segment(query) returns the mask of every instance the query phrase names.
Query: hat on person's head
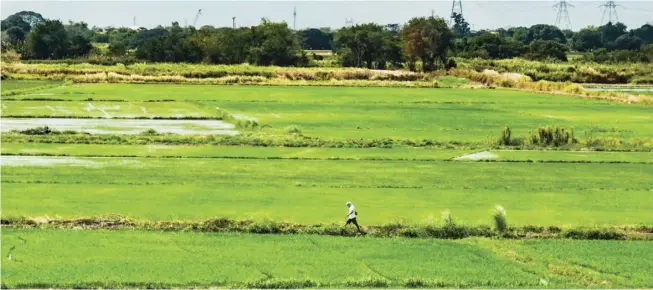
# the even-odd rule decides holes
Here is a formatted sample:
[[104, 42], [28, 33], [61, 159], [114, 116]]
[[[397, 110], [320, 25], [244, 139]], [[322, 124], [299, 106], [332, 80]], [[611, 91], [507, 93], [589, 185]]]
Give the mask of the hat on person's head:
[[347, 202], [346, 204], [348, 207], [352, 205], [352, 203], [351, 202]]

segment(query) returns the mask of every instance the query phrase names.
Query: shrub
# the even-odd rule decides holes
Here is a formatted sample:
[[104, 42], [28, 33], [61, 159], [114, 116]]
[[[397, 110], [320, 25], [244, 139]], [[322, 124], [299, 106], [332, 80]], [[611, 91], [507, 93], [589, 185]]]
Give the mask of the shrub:
[[262, 281], [249, 282], [245, 284], [245, 288], [258, 289], [296, 289], [311, 288], [318, 287], [320, 283], [307, 279], [303, 280], [289, 279], [278, 279], [272, 278], [274, 279], [260, 280]]
[[507, 220], [506, 218], [507, 214], [505, 210], [502, 206], [498, 205], [497, 205], [495, 209], [495, 212], [493, 216], [496, 231], [502, 232], [502, 233], [506, 231], [508, 227], [507, 224]]
[[282, 230], [280, 224], [270, 220], [265, 220], [267, 221], [259, 222], [255, 222], [246, 227], [246, 231], [250, 233], [265, 234], [271, 234], [280, 233]]
[[366, 277], [366, 278], [359, 280], [348, 280], [345, 282], [345, 286], [349, 287], [366, 288], [385, 288], [389, 286], [389, 281], [383, 278], [371, 277]]
[[30, 135], [41, 135], [56, 134], [60, 132], [55, 130], [50, 129], [47, 125], [42, 127], [31, 128], [24, 130], [20, 131], [21, 134]]
[[530, 140], [531, 144], [537, 145], [541, 145], [552, 146], [556, 147], [569, 144], [574, 144], [579, 141], [575, 138], [573, 128], [568, 130], [562, 127], [554, 126], [555, 127], [547, 126], [545, 127], [538, 127], [536, 134], [531, 135]]
[[155, 129], [150, 128], [140, 133], [141, 135], [148, 136], [153, 136], [162, 135], [155, 130]]
[[253, 129], [258, 127], [259, 125], [257, 121], [248, 119], [238, 119], [236, 123], [236, 127], [239, 128], [251, 128]]
[[424, 280], [420, 278], [411, 277], [404, 282], [404, 286], [407, 288], [422, 288], [426, 286], [427, 286]]
[[502, 131], [501, 135], [499, 139], [499, 145], [511, 145], [511, 128], [508, 126], [506, 126]]
[[290, 134], [294, 134], [301, 135], [302, 133], [300, 126], [292, 125], [285, 128], [285, 131]]
[[626, 238], [626, 235], [623, 233], [614, 229], [586, 229], [580, 228], [576, 229], [571, 229], [563, 233], [563, 238], [578, 239], [603, 240], [621, 240]]
[[21, 57], [21, 54], [18, 53], [14, 50], [9, 50], [1, 53], [1, 58], [2, 62], [8, 63], [12, 63], [19, 62]]

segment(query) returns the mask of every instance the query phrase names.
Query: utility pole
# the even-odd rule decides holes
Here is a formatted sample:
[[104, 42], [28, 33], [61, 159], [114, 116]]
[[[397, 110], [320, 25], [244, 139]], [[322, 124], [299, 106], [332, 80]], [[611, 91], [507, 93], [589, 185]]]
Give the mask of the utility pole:
[[609, 21], [609, 22], [614, 23], [613, 20], [613, 16], [617, 23], [619, 20], [617, 14], [616, 7], [619, 6], [624, 7], [615, 3], [615, 1], [611, 0], [599, 6], [604, 8], [602, 17], [601, 24], [604, 24], [604, 20], [607, 13]]
[[293, 30], [296, 30], [296, 15], [297, 15], [296, 11], [296, 7], [294, 7], [293, 12]]
[[574, 7], [573, 5], [567, 2], [567, 0], [560, 0], [557, 4], [553, 6], [553, 7], [557, 9], [557, 15], [556, 19], [555, 24], [558, 28], [562, 28], [560, 24], [565, 24], [564, 28], [570, 30], [572, 29], [571, 24], [571, 23], [568, 11], [568, 7]]
[[236, 29], [236, 25], [235, 21], [236, 17], [232, 17], [232, 23], [233, 29]]

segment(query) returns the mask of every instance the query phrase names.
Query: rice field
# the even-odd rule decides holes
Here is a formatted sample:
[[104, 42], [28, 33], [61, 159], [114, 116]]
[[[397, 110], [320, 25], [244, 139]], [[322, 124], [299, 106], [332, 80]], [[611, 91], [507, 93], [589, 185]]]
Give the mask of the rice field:
[[[199, 117], [218, 117], [219, 110], [201, 106], [188, 102], [95, 102], [91, 101], [85, 102], [38, 101], [5, 101], [2, 105], [2, 116], [23, 117], [39, 116], [56, 117], [83, 117], [106, 118], [161, 118], [165, 117], [172, 118]], [[46, 92], [39, 94], [30, 94], [42, 97], [48, 96]]]
[[653, 262], [644, 254], [653, 251], [653, 243], [645, 241], [587, 241], [541, 240], [532, 241], [473, 239], [455, 241], [447, 240], [428, 240], [257, 235], [115, 231], [35, 230], [4, 229], [2, 253], [11, 251], [12, 261], [3, 263], [3, 285], [9, 288], [32, 288], [50, 284], [57, 288], [79, 287], [84, 288], [160, 287], [165, 288], [193, 285], [202, 288], [212, 286], [261, 288], [265, 285], [292, 285], [280, 288], [331, 287], [350, 288], [403, 287], [421, 283], [425, 287], [513, 287], [523, 288], [542, 287], [565, 288], [606, 287], [613, 288], [646, 287], [653, 283], [649, 270], [653, 267]]
[[[154, 115], [172, 117], [179, 115], [188, 116], [216, 116], [219, 108], [243, 118], [253, 119], [262, 125], [264, 134], [284, 135], [290, 126], [297, 126], [305, 136], [345, 139], [374, 138], [404, 138], [449, 141], [484, 142], [497, 137], [503, 127], [511, 125], [514, 137], [527, 137], [540, 126], [557, 125], [574, 129], [577, 136], [585, 139], [606, 136], [629, 140], [635, 138], [653, 138], [653, 117], [647, 105], [622, 104], [543, 94], [500, 90], [374, 88], [292, 87], [222, 86], [98, 84], [83, 84], [42, 90], [38, 99], [63, 100], [67, 102], [29, 101], [4, 102], [3, 113], [12, 116], [36, 115], [115, 117], [139, 115], [147, 117]], [[88, 99], [122, 101], [118, 103], [87, 102]], [[30, 100], [34, 97], [27, 94], [11, 97], [15, 99]], [[176, 102], [148, 102], [148, 101], [174, 100]], [[90, 106], [107, 109], [89, 109]]]
[[[441, 287], [458, 288], [652, 288], [653, 206], [653, 152], [653, 112], [650, 106], [499, 89], [220, 86], [160, 84], [69, 84], [3, 81], [1, 166], [2, 170], [2, 288], [385, 288]], [[524, 142], [542, 126], [572, 127], [579, 142], [571, 146], [531, 146], [529, 151], [515, 145], [496, 145], [503, 129], [510, 125], [512, 137]], [[450, 232], [445, 239], [412, 235], [412, 228], [451, 230], [477, 229], [493, 235], [462, 234], [463, 239]], [[370, 234], [343, 233], [347, 200], [355, 203], [360, 225]], [[174, 227], [185, 224], [207, 225], [205, 221], [232, 222], [246, 229]], [[300, 227], [319, 225], [325, 232], [277, 232], [274, 227], [288, 224]], [[497, 226], [497, 205], [505, 209], [508, 233]], [[141, 225], [131, 228], [111, 224], [117, 216]], [[612, 152], [603, 152], [591, 144], [601, 141], [611, 143]], [[517, 230], [526, 233], [518, 237], [508, 235]], [[442, 81], [462, 82], [454, 77]], [[397, 236], [381, 232], [402, 232]]]

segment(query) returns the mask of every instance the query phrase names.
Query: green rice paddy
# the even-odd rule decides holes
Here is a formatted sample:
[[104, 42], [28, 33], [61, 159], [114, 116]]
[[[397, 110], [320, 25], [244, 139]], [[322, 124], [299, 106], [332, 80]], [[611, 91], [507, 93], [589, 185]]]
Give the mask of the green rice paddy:
[[596, 287], [624, 288], [650, 287], [653, 283], [649, 270], [653, 267], [653, 261], [645, 254], [653, 252], [653, 243], [644, 241], [585, 241], [543, 240], [527, 241], [471, 239], [461, 241], [328, 237], [318, 236], [276, 236], [260, 235], [146, 232], [132, 231], [28, 230], [5, 229], [3, 233], [2, 253], [11, 252], [12, 260], [3, 262], [3, 286], [10, 288], [37, 287], [48, 285], [58, 288], [80, 287], [84, 288], [99, 287], [115, 288], [154, 285], [166, 288], [183, 285], [212, 286], [224, 286], [270, 280], [309, 280], [322, 285], [346, 287], [374, 279], [382, 281], [393, 287], [404, 287], [408, 279], [436, 283], [432, 286], [465, 287], [510, 287], [527, 288], [534, 287], [573, 288]]
[[[604, 228], [653, 225], [653, 154], [641, 148], [634, 152], [565, 151], [566, 147], [516, 151], [497, 149], [495, 140], [506, 125], [512, 127], [512, 138], [529, 137], [539, 126], [556, 125], [574, 129], [578, 139], [608, 137], [616, 143], [653, 139], [653, 110], [648, 106], [506, 90], [315, 87], [291, 87], [95, 84], [57, 86], [51, 82], [2, 81], [2, 123], [23, 119], [28, 124], [71, 124], [88, 116], [105, 126], [116, 126], [111, 118], [137, 118], [222, 117], [225, 111], [234, 116], [225, 120], [246, 138], [318, 138], [326, 140], [399, 139], [444, 141], [449, 145], [414, 147], [409, 143], [391, 148], [336, 148], [266, 147], [264, 142], [241, 146], [175, 145], [143, 140], [128, 146], [116, 135], [104, 135], [104, 144], [83, 144], [100, 132], [64, 135], [66, 144], [53, 138], [3, 133], [2, 153], [2, 219], [7, 220], [25, 217], [35, 220], [64, 219], [121, 215], [140, 222], [201, 221], [214, 218], [318, 224], [344, 224], [347, 200], [355, 203], [361, 226], [374, 226], [400, 223], [417, 225], [444, 224], [443, 213], [448, 212], [456, 224], [495, 227], [493, 215], [496, 205], [505, 207], [508, 226], [583, 227]], [[257, 288], [326, 287], [349, 288], [402, 287], [545, 288], [653, 288], [652, 242], [604, 240], [471, 238], [457, 240], [253, 234], [92, 229], [22, 228], [2, 225], [2, 288], [107, 288], [236, 287]], [[155, 129], [170, 129], [167, 120], [146, 120], [157, 123]], [[258, 126], [245, 126], [237, 120], [256, 120]], [[194, 138], [212, 139], [193, 128]], [[158, 135], [156, 140], [175, 139], [175, 135]], [[459, 79], [441, 80], [456, 83]]]

